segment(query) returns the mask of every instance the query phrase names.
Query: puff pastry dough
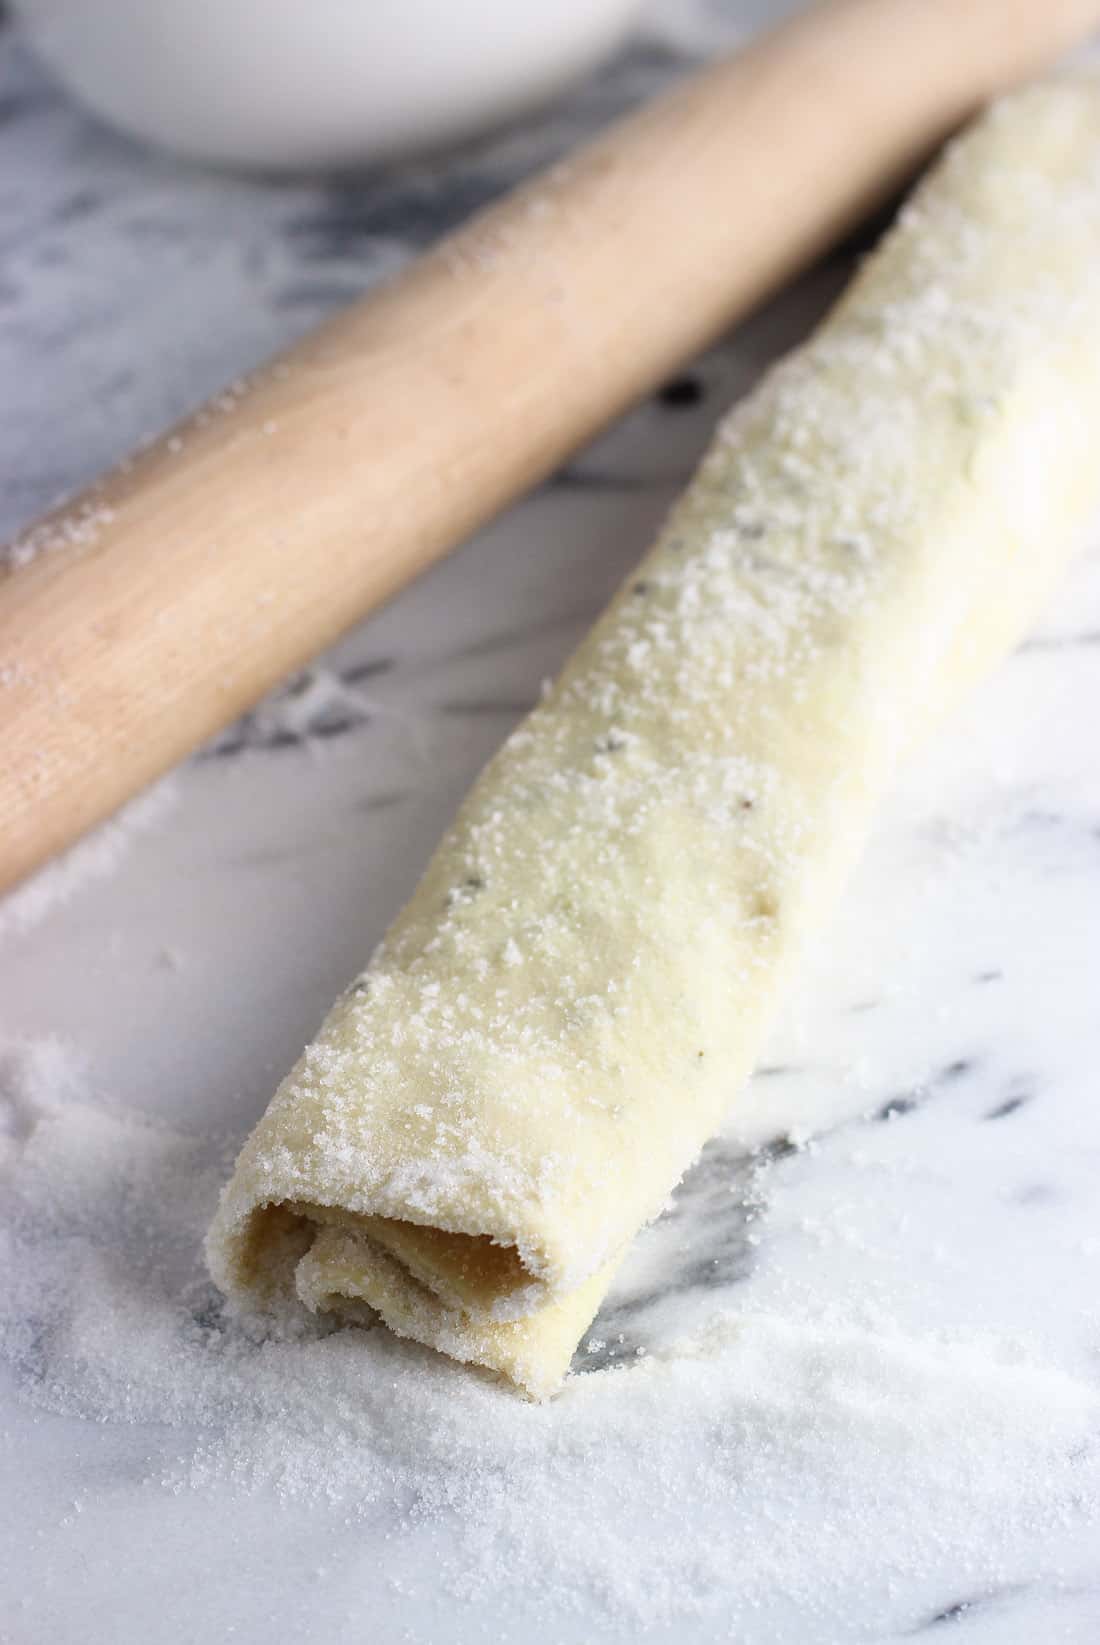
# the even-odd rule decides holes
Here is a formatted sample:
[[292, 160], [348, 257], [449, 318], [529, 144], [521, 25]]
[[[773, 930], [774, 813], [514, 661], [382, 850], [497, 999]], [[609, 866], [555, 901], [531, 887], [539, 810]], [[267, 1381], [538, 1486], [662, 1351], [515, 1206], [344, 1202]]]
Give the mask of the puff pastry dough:
[[242, 1152], [207, 1241], [216, 1281], [239, 1302], [264, 1304], [294, 1293], [314, 1309], [374, 1310], [397, 1332], [498, 1372], [539, 1398], [555, 1390], [629, 1240], [654, 1216], [738, 1092], [807, 935], [826, 915], [900, 757], [953, 700], [1017, 640], [1096, 503], [1100, 466], [1100, 81], [1086, 75], [1043, 83], [1003, 101], [952, 145], [823, 325], [731, 414], [657, 543], [565, 669], [552, 693], [507, 741], [470, 793], [409, 904], [285, 1081]]

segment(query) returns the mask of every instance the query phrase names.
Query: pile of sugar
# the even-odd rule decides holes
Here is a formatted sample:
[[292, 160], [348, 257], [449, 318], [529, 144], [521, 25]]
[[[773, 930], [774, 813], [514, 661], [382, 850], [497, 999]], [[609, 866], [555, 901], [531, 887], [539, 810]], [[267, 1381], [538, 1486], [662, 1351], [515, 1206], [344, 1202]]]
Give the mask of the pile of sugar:
[[227, 1142], [164, 1130], [95, 1100], [78, 1059], [60, 1043], [10, 1045], [0, 1057], [0, 1096], [7, 1127], [0, 1159], [0, 1261], [9, 1280], [0, 1304], [0, 1355], [13, 1369], [22, 1397], [40, 1409], [98, 1422], [164, 1425], [144, 1490], [253, 1492], [328, 1507], [397, 1537], [441, 1533], [437, 1582], [458, 1599], [520, 1602], [528, 1614], [569, 1612], [634, 1629], [718, 1617], [734, 1636], [767, 1606], [803, 1620], [799, 1637], [850, 1637], [902, 1588], [924, 1622], [966, 1582], [971, 1593], [1057, 1576], [1067, 1538], [1095, 1523], [1100, 1506], [1097, 1394], [1082, 1381], [991, 1340], [932, 1341], [843, 1321], [810, 1324], [763, 1314], [716, 1317], [698, 1335], [621, 1366], [571, 1378], [558, 1400], [538, 1407], [377, 1327], [326, 1331], [307, 1320], [275, 1337], [229, 1321], [201, 1266], [200, 1239], [227, 1165]]

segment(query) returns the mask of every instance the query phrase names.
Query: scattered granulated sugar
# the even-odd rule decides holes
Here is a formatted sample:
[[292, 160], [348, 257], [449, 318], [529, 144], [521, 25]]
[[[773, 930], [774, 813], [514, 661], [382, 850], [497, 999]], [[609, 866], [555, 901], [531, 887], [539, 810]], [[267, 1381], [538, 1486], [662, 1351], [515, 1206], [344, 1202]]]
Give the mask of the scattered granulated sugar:
[[962, 1570], [976, 1589], [1044, 1572], [1073, 1528], [1097, 1522], [1096, 1393], [1077, 1378], [992, 1340], [929, 1340], [839, 1319], [826, 1324], [757, 1313], [715, 1315], [691, 1339], [665, 1344], [625, 1365], [571, 1378], [556, 1401], [534, 1406], [490, 1380], [368, 1325], [330, 1330], [303, 1315], [263, 1326], [227, 1319], [202, 1266], [199, 1242], [227, 1164], [227, 1144], [157, 1127], [94, 1098], [78, 1055], [59, 1043], [10, 1045], [0, 1059], [0, 1096], [6, 1118], [0, 1244], [9, 1281], [0, 1304], [0, 1352], [32, 1406], [97, 1423], [162, 1425], [167, 1444], [151, 1456], [146, 1491], [202, 1494], [216, 1487], [286, 1503], [335, 1504], [351, 1521], [389, 1518], [390, 1538], [446, 1531], [435, 1581], [459, 1603], [520, 1597], [533, 1613], [570, 1611], [633, 1631], [692, 1617], [718, 1617], [731, 1638], [779, 1590], [795, 1615], [857, 1613], [866, 1584], [907, 1580], [950, 1585]]
[[48, 913], [68, 902], [84, 885], [112, 874], [129, 851], [134, 839], [156, 827], [177, 801], [176, 781], [169, 776], [155, 784], [8, 894], [0, 898], [0, 940], [38, 924]]

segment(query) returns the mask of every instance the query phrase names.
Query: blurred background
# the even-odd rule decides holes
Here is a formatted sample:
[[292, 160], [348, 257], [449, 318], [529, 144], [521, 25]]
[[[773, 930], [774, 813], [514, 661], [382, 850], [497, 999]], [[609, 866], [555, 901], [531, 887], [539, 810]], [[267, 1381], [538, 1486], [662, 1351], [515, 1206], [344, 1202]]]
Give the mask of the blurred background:
[[483, 203], [699, 62], [797, 7], [797, 0], [559, 0], [517, 5], [511, 0], [309, 0], [9, 0], [0, 21], [0, 540], [412, 256]]

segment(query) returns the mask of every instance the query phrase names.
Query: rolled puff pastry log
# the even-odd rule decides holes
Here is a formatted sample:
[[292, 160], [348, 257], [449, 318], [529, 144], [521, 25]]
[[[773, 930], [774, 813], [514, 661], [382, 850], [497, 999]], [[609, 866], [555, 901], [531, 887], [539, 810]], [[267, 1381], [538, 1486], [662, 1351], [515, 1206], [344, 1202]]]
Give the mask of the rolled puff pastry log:
[[748, 1074], [790, 968], [834, 897], [900, 756], [968, 684], [1013, 645], [1076, 539], [1100, 485], [1100, 80], [1082, 75], [1035, 86], [1002, 102], [951, 146], [821, 328], [732, 413], [655, 546], [568, 665], [552, 693], [515, 731], [483, 774], [368, 968], [336, 1004], [244, 1147], [207, 1240], [211, 1271], [232, 1298], [266, 1305], [288, 1296], [361, 1318], [364, 1302], [397, 1332], [499, 1372], [538, 1397], [556, 1388], [629, 1240], [662, 1206]]

